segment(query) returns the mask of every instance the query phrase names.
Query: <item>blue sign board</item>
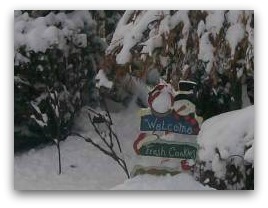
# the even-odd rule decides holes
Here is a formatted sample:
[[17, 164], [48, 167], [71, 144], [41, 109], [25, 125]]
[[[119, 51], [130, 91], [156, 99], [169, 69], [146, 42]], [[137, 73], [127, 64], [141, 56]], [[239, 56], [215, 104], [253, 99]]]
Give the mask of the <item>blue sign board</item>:
[[200, 129], [199, 130], [199, 125], [195, 118], [194, 118], [190, 116], [177, 116], [172, 113], [164, 117], [158, 117], [152, 114], [147, 115], [143, 115], [141, 118], [140, 130], [143, 131], [165, 131], [172, 132], [180, 134], [193, 135], [197, 135]]

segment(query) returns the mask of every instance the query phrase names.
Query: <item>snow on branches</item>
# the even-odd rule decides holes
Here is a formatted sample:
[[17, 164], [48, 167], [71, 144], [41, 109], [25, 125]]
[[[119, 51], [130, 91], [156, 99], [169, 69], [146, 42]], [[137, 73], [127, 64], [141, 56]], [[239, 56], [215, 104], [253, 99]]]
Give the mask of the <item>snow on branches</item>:
[[[162, 57], [178, 54], [183, 54], [175, 60], [191, 63], [191, 56], [187, 55], [189, 53], [195, 53], [195, 58], [194, 63], [200, 60], [207, 64], [206, 71], [208, 73], [219, 65], [218, 60], [218, 56], [222, 56], [224, 52], [227, 59], [234, 60], [236, 54], [240, 53], [239, 48], [241, 44], [245, 44], [249, 47], [253, 46], [253, 11], [230, 11], [224, 10], [210, 11], [189, 11], [183, 10], [175, 11], [169, 10], [151, 11], [126, 11], [118, 24], [110, 44], [106, 51], [107, 55], [111, 54], [115, 55], [117, 64], [125, 64], [133, 62], [135, 60], [143, 61], [149, 57], [153, 57], [154, 63], [158, 62], [155, 56], [157, 49], [162, 48], [160, 54], [158, 51], [157, 56]], [[160, 62], [162, 68], [166, 67], [168, 63], [164, 65]], [[242, 43], [244, 39], [245, 43]]]
[[102, 87], [107, 87], [105, 88], [111, 89], [113, 85], [113, 82], [109, 81], [106, 75], [102, 69], [100, 69], [95, 77], [96, 82], [96, 86], [98, 89]]
[[[106, 57], [112, 57], [116, 64], [109, 69], [118, 74], [122, 69], [125, 73], [119, 74], [134, 76], [148, 84], [147, 77], [149, 77], [150, 71], [157, 71], [161, 78], [172, 85], [177, 91], [179, 80], [186, 80], [195, 81], [201, 89], [203, 95], [210, 99], [212, 104], [216, 103], [215, 109], [218, 108], [217, 113], [221, 113], [226, 111], [222, 105], [227, 106], [227, 109], [238, 109], [242, 106], [241, 95], [241, 85], [248, 84], [246, 80], [254, 77], [254, 12], [249, 10], [218, 10], [214, 11], [210, 10], [173, 10], [145, 11], [137, 10], [135, 11], [126, 11], [119, 22], [109, 46], [106, 50]], [[186, 74], [183, 69], [186, 65], [189, 69]], [[216, 97], [210, 92], [223, 92], [217, 93]], [[211, 117], [210, 112], [207, 117]], [[216, 115], [213, 111], [211, 114]]]
[[95, 23], [92, 19], [91, 14], [87, 11], [77, 11], [66, 13], [62, 12], [56, 13], [51, 12], [45, 16], [34, 18], [29, 16], [28, 12], [15, 11], [14, 39], [15, 57], [15, 65], [19, 65], [21, 63], [29, 62], [29, 58], [27, 54], [21, 53], [21, 48], [25, 47], [26, 51], [28, 52], [32, 51], [36, 53], [39, 52], [46, 52], [46, 50], [56, 45], [60, 49], [66, 53], [70, 53], [68, 43], [69, 41], [73, 42], [77, 47], [81, 47], [83, 48], [87, 46], [87, 34], [83, 32], [84, 28], [92, 27]]

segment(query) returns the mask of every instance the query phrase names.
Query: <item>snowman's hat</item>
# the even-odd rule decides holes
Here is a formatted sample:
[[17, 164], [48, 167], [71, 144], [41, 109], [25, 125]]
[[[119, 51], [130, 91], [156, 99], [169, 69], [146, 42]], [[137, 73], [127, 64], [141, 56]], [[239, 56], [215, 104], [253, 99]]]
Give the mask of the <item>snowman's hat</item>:
[[187, 100], [193, 103], [194, 104], [196, 104], [196, 100], [195, 95], [194, 93], [184, 94], [185, 93], [181, 94], [180, 93], [178, 94], [174, 97], [174, 102], [181, 100]]
[[192, 91], [190, 90], [195, 91], [197, 88], [197, 83], [192, 81], [184, 80], [180, 80], [178, 86], [179, 84], [179, 90], [182, 91]]

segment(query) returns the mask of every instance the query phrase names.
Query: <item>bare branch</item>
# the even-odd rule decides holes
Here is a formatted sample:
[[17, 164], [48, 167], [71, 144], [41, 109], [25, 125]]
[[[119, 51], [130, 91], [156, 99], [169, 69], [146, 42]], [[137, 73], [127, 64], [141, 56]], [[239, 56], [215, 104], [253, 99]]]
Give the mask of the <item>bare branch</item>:
[[[105, 110], [107, 114], [108, 118], [104, 115], [90, 108], [87, 109], [88, 111], [87, 115], [92, 126], [93, 126], [94, 130], [97, 134], [103, 143], [106, 147], [100, 145], [93, 141], [91, 138], [87, 137], [75, 132], [71, 133], [71, 135], [76, 136], [83, 138], [86, 142], [88, 142], [97, 148], [106, 155], [107, 155], [117, 162], [119, 166], [123, 169], [126, 174], [128, 178], [130, 177], [125, 160], [118, 155], [114, 148], [114, 139], [116, 140], [116, 144], [121, 154], [123, 152], [122, 151], [120, 143], [118, 138], [115, 132], [113, 131], [112, 126], [112, 121], [111, 116], [105, 103]], [[94, 121], [94, 117], [91, 116], [97, 116], [98, 120], [102, 123], [106, 125], [107, 129], [107, 134], [103, 135], [99, 128]], [[107, 137], [109, 137], [109, 142], [107, 141], [108, 139]]]

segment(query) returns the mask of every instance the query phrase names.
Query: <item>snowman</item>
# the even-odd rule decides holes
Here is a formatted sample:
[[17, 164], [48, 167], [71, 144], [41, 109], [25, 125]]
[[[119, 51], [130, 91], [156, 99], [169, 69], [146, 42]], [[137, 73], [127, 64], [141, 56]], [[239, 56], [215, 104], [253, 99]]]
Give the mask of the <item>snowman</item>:
[[183, 80], [179, 82], [179, 89], [180, 89], [177, 94], [174, 98], [174, 101], [173, 108], [172, 108], [176, 115], [181, 116], [190, 116], [196, 119], [200, 126], [203, 120], [203, 118], [196, 115], [196, 107], [193, 101], [194, 100], [196, 100], [196, 97], [195, 93], [196, 89], [196, 82], [186, 81]]
[[173, 109], [177, 115], [183, 116], [187, 116], [191, 114], [191, 115], [195, 114], [196, 110], [195, 104], [192, 102], [194, 99], [194, 90], [196, 87], [196, 83], [194, 82], [183, 80], [182, 79], [179, 83], [178, 88], [179, 86], [179, 90], [174, 98], [174, 102]]
[[179, 93], [174, 99], [173, 109], [174, 113], [178, 116], [182, 116], [184, 117], [189, 116], [193, 118], [198, 122], [199, 126], [201, 126], [203, 119], [203, 118], [197, 115], [196, 112], [196, 107], [194, 103], [190, 101], [192, 100], [191, 99], [187, 99], [184, 95], [182, 97]]
[[165, 116], [170, 113], [173, 105], [173, 93], [171, 85], [166, 83], [160, 83], [150, 92], [149, 93], [148, 102], [149, 106], [151, 109], [152, 113], [158, 116]]
[[195, 114], [196, 110], [196, 108], [194, 104], [189, 100], [185, 99], [176, 99], [176, 98], [175, 96], [174, 105], [173, 103], [173, 108], [176, 114], [182, 116], [186, 116], [191, 114], [191, 115]]

